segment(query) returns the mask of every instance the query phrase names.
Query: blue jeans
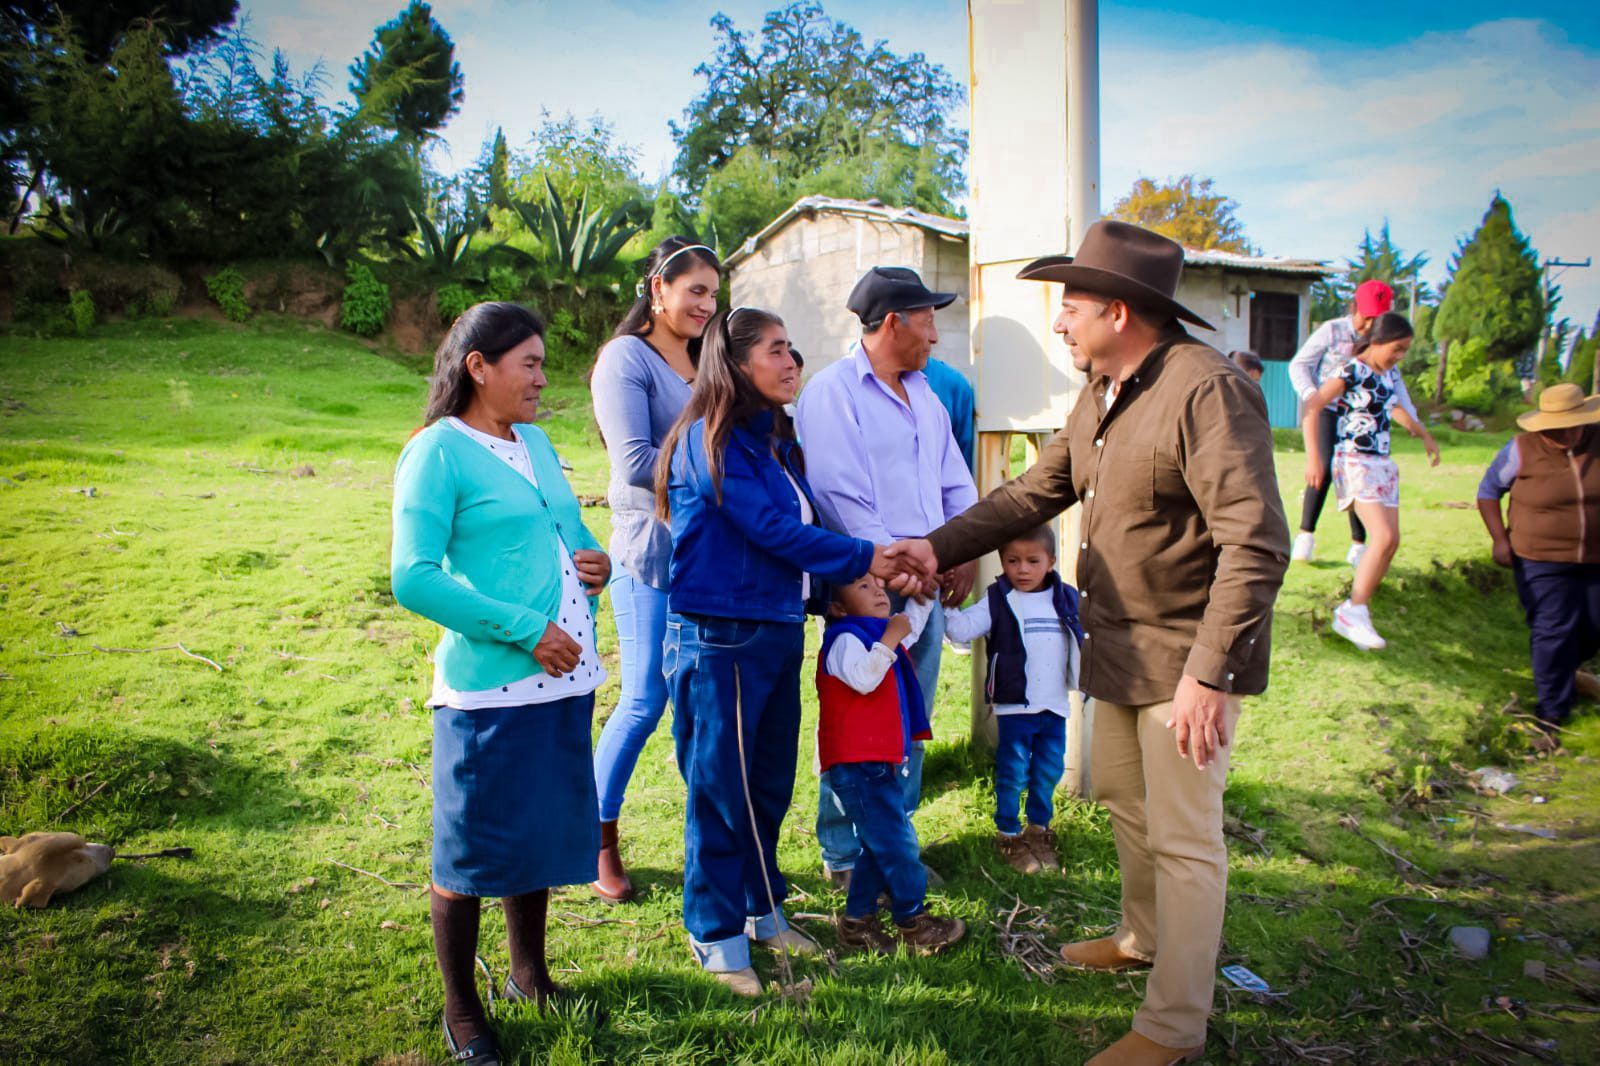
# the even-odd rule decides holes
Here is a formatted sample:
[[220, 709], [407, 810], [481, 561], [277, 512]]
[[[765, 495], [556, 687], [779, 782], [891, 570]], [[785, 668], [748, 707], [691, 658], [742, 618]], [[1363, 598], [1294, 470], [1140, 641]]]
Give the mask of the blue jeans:
[[1022, 831], [1018, 810], [1023, 789], [1027, 789], [1026, 812], [1028, 824], [1047, 829], [1054, 813], [1053, 794], [1063, 775], [1066, 746], [1066, 720], [1060, 715], [1046, 711], [1037, 713], [997, 715], [998, 739], [996, 754], [996, 803], [995, 824], [1000, 832], [1013, 835]]
[[[819, 784], [818, 812], [815, 830], [825, 863], [830, 871], [851, 870], [862, 850], [855, 830], [824, 774]], [[942, 610], [935, 607], [918, 641], [909, 651], [916, 673], [930, 721], [935, 717], [938, 676], [945, 624]], [[898, 771], [907, 814], [913, 814], [920, 803], [924, 742], [917, 741], [912, 744], [910, 759]], [[897, 611], [903, 608], [904, 598], [891, 596], [892, 608]]]
[[927, 883], [916, 832], [904, 804], [896, 765], [882, 762], [836, 764], [823, 774], [852, 824], [862, 847], [855, 864], [846, 903], [846, 916], [858, 919], [878, 913], [878, 896], [887, 890], [895, 922], [907, 922], [924, 909]]
[[696, 961], [711, 972], [730, 972], [750, 966], [749, 940], [771, 937], [788, 927], [780, 909], [788, 888], [776, 864], [779, 828], [792, 798], [801, 714], [799, 678], [804, 652], [804, 625], [668, 614], [663, 659], [675, 710], [673, 726], [679, 768], [687, 785], [683, 913]]
[[601, 821], [614, 821], [619, 817], [629, 780], [641, 752], [662, 718], [668, 697], [662, 659], [662, 646], [666, 628], [668, 593], [645, 585], [622, 568], [609, 587], [618, 636], [621, 677], [621, 695], [594, 748], [594, 767]]

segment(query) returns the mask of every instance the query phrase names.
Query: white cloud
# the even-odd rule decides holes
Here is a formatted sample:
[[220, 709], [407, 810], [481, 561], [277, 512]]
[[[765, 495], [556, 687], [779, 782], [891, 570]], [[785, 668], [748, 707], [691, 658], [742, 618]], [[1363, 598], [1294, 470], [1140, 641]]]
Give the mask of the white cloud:
[[[1600, 55], [1571, 45], [1552, 27], [1532, 20], [1507, 20], [1481, 24], [1460, 33], [1430, 33], [1388, 48], [1320, 50], [1277, 43], [1247, 46], [1111, 45], [1102, 60], [1103, 176], [1108, 206], [1140, 175], [1164, 177], [1193, 171], [1216, 179], [1218, 189], [1237, 199], [1249, 235], [1268, 252], [1342, 260], [1351, 253], [1363, 230], [1390, 222], [1396, 239], [1409, 251], [1427, 251], [1437, 283], [1458, 240], [1476, 226], [1497, 187], [1512, 201], [1518, 221], [1543, 256], [1600, 256], [1595, 190], [1600, 181]], [[1600, 301], [1600, 267], [1565, 274], [1563, 312], [1588, 323]]]

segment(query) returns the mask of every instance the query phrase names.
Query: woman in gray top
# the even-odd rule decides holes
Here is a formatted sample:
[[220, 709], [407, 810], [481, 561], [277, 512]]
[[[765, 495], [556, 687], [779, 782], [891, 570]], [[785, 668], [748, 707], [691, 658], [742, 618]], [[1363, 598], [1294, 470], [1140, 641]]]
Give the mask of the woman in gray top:
[[660, 722], [668, 697], [662, 661], [671, 545], [670, 531], [654, 517], [653, 477], [660, 444], [690, 398], [703, 325], [715, 313], [721, 277], [719, 261], [711, 249], [683, 237], [671, 237], [652, 250], [636, 300], [598, 356], [591, 378], [593, 406], [610, 462], [609, 498], [613, 521], [610, 555], [616, 565], [610, 591], [618, 635], [621, 676], [621, 695], [596, 744], [595, 758], [601, 837], [598, 876], [592, 887], [611, 903], [632, 899], [635, 893], [619, 854], [618, 822], [626, 788], [642, 748]]

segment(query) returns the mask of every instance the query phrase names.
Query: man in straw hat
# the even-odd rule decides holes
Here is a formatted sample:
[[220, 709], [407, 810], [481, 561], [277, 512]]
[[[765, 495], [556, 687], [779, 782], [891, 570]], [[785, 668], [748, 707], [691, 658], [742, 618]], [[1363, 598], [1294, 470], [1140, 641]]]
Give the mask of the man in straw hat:
[[[1600, 648], [1600, 397], [1586, 397], [1576, 384], [1559, 384], [1543, 391], [1537, 410], [1522, 414], [1517, 421], [1523, 430], [1500, 450], [1484, 475], [1478, 491], [1478, 507], [1493, 542], [1494, 561], [1512, 568], [1530, 631], [1532, 667], [1538, 699], [1537, 717], [1549, 736], [1546, 746], [1553, 747], [1557, 727], [1568, 718], [1578, 684], [1591, 699], [1595, 697], [1593, 676], [1578, 671]], [[1501, 497], [1510, 494], [1509, 510], [1502, 516]]]
[[1075, 257], [1051, 256], [1028, 264], [1019, 277], [1064, 284], [1055, 330], [1089, 368], [1089, 380], [1067, 422], [1030, 469], [927, 536], [890, 549], [920, 573], [940, 572], [979, 556], [1081, 501], [1083, 510], [1077, 569], [1085, 634], [1081, 686], [1096, 702], [1091, 766], [1096, 795], [1111, 815], [1123, 883], [1121, 924], [1113, 936], [1064, 946], [1068, 963], [1103, 972], [1153, 966], [1132, 1031], [1089, 1061], [1095, 1066], [1189, 1062], [1204, 1052], [1225, 905], [1226, 871], [1222, 798], [1241, 696], [1262, 693], [1267, 683], [1272, 607], [1288, 563], [1289, 535], [1273, 467], [1273, 445], [1263, 393], [1218, 351], [1188, 335], [1180, 322], [1213, 328], [1174, 298], [1184, 259], [1180, 245], [1136, 226], [1106, 220], [1091, 227]]

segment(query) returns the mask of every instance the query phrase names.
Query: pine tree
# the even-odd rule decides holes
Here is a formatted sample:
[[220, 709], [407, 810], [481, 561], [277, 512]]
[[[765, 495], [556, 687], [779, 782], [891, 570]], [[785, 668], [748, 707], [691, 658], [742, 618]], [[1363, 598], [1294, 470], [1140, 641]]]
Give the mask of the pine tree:
[[1513, 376], [1507, 362], [1531, 352], [1545, 323], [1545, 304], [1538, 258], [1525, 236], [1515, 226], [1510, 203], [1497, 190], [1478, 229], [1455, 252], [1432, 334], [1440, 347], [1434, 399], [1442, 401], [1452, 348], [1472, 341], [1482, 350], [1487, 377], [1505, 381]]
[[359, 103], [362, 115], [378, 127], [395, 130], [404, 141], [416, 146], [437, 132], [459, 109], [464, 97], [462, 71], [454, 59], [454, 43], [422, 0], [414, 0], [397, 18], [377, 28], [372, 46], [349, 68], [352, 78], [350, 88]]

